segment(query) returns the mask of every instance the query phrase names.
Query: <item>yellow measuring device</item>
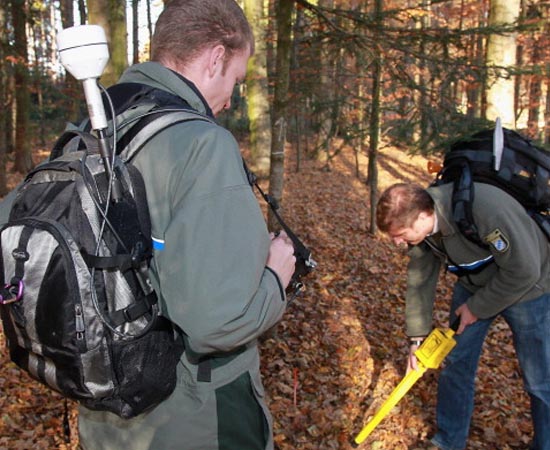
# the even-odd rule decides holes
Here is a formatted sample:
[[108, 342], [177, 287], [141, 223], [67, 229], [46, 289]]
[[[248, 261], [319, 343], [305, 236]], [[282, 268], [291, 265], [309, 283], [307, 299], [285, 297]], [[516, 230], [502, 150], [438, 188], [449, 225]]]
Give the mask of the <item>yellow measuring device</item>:
[[456, 342], [453, 337], [460, 321], [456, 319], [450, 329], [435, 328], [426, 338], [415, 352], [417, 360], [418, 369], [410, 371], [393, 391], [374, 416], [354, 439], [355, 444], [361, 444], [371, 433], [383, 419], [411, 388], [416, 382], [425, 373], [427, 369], [436, 369], [455, 346]]

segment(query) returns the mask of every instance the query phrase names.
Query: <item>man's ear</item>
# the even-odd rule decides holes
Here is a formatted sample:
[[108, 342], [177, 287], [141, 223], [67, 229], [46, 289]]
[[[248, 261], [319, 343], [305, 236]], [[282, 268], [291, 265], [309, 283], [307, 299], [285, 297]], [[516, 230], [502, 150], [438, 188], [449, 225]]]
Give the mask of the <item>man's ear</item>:
[[418, 220], [423, 224], [425, 224], [428, 228], [432, 229], [434, 225], [434, 213], [432, 212], [421, 211], [418, 216]]
[[214, 47], [210, 50], [209, 59], [209, 66], [208, 64], [209, 74], [211, 77], [215, 76], [218, 71], [222, 71], [224, 62], [225, 54], [225, 47], [220, 44]]
[[421, 211], [418, 216], [418, 220], [419, 219], [423, 221], [427, 219], [430, 215], [430, 214], [424, 211]]

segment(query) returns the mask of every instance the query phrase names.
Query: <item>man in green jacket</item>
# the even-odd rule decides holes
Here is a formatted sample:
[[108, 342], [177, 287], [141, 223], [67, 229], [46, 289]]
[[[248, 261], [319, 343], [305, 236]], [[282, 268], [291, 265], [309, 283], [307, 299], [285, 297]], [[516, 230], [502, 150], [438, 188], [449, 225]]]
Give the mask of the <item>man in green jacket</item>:
[[518, 202], [499, 188], [485, 184], [475, 183], [475, 198], [473, 204], [474, 221], [486, 246], [482, 247], [465, 238], [459, 231], [452, 218], [452, 183], [426, 189], [414, 184], [395, 184], [382, 194], [377, 207], [377, 223], [381, 231], [387, 233], [396, 244], [407, 244], [409, 248], [408, 280], [406, 298], [406, 314], [407, 334], [411, 340], [407, 370], [417, 369], [414, 352], [423, 339], [431, 330], [433, 305], [438, 277], [442, 265], [459, 276], [453, 294], [451, 309], [451, 322], [458, 316], [460, 321], [456, 337], [457, 344], [449, 356], [439, 378], [437, 409], [437, 432], [431, 440], [435, 447], [446, 450], [461, 450], [465, 448], [474, 404], [474, 383], [482, 345], [491, 324], [500, 314], [510, 327], [522, 372], [525, 388], [530, 397], [534, 434], [532, 450], [550, 450], [550, 248], [547, 238]]
[[[135, 158], [135, 164], [144, 177], [155, 245], [151, 274], [165, 314], [185, 332], [186, 349], [178, 369], [178, 381], [174, 393], [156, 408], [133, 419], [124, 420], [108, 412], [98, 412], [81, 407], [79, 413], [80, 444], [87, 450], [143, 450], [264, 450], [273, 448], [271, 417], [265, 403], [260, 375], [257, 339], [280, 320], [286, 308], [285, 290], [294, 271], [293, 245], [285, 234], [270, 235], [244, 169], [237, 142], [229, 132], [212, 121], [196, 120], [171, 126], [152, 138]], [[173, 0], [167, 3], [157, 22], [152, 44], [152, 61], [130, 67], [119, 81], [145, 84], [178, 96], [200, 114], [212, 118], [229, 106], [234, 85], [244, 80], [248, 60], [254, 49], [253, 35], [242, 11], [234, 0]]]

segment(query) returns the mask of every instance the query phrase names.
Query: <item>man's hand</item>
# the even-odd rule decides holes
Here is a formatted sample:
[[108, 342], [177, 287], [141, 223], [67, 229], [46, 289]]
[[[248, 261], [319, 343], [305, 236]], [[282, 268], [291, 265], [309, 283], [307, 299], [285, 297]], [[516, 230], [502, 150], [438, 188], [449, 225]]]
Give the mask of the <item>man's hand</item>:
[[456, 334], [461, 334], [465, 329], [469, 325], [475, 323], [478, 319], [470, 310], [467, 304], [463, 304], [455, 310], [455, 314], [460, 317], [460, 324]]
[[419, 346], [415, 344], [411, 344], [409, 347], [409, 356], [408, 354], [406, 373], [408, 374], [410, 371], [418, 369], [417, 360], [415, 353]]
[[284, 289], [287, 287], [291, 279], [295, 269], [296, 258], [294, 255], [294, 247], [291, 240], [283, 230], [276, 236], [271, 233], [271, 240], [272, 238], [266, 265], [276, 273], [279, 277]]

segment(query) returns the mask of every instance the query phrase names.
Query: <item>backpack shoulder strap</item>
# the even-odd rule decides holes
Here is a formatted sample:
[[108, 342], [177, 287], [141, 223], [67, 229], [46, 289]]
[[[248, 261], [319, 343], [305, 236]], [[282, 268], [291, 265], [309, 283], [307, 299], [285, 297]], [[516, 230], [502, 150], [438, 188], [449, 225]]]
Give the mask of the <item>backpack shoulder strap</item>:
[[466, 161], [461, 161], [461, 172], [459, 177], [453, 182], [452, 203], [452, 208], [453, 220], [457, 225], [461, 233], [468, 239], [477, 245], [487, 249], [487, 244], [484, 243], [479, 235], [479, 232], [473, 216], [473, 203], [475, 194], [473, 177], [469, 163]]
[[147, 122], [135, 133], [129, 133], [125, 134], [123, 142], [119, 141], [117, 145], [118, 149], [117, 152], [125, 162], [129, 162], [136, 156], [146, 143], [162, 131], [177, 124], [196, 120], [214, 123], [210, 118], [192, 110], [164, 108], [152, 111], [147, 116]]
[[183, 98], [161, 89], [138, 83], [119, 83], [109, 88], [108, 92], [116, 117], [116, 129], [119, 134], [116, 145], [116, 151], [126, 163], [131, 161], [148, 141], [165, 129], [176, 124], [193, 120], [200, 120], [215, 123], [213, 119], [200, 113], [191, 107]]

